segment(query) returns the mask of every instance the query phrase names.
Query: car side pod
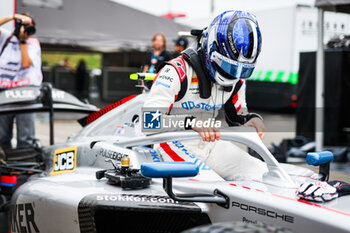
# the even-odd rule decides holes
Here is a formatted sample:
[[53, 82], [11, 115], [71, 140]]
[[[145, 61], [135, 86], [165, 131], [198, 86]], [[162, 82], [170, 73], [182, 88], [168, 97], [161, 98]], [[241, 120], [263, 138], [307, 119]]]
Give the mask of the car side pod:
[[141, 172], [142, 176], [153, 178], [163, 178], [163, 187], [165, 191], [169, 197], [176, 201], [183, 202], [194, 202], [215, 203], [227, 209], [229, 208], [230, 201], [228, 196], [219, 191], [220, 190], [215, 189], [213, 195], [209, 194], [174, 194], [172, 186], [172, 177], [192, 177], [196, 176], [199, 172], [199, 168], [196, 164], [189, 162], [150, 162], [148, 163], [143, 163], [141, 166]]
[[332, 152], [328, 151], [321, 151], [317, 152], [310, 152], [307, 154], [306, 161], [308, 165], [319, 166], [319, 173], [321, 177], [320, 180], [323, 181], [328, 181], [329, 177], [330, 166], [330, 162], [334, 160], [334, 156]]

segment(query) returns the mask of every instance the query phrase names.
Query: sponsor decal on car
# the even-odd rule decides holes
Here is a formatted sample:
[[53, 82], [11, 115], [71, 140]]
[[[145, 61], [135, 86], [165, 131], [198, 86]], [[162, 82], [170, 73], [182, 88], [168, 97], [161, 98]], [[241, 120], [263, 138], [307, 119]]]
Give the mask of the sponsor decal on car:
[[114, 160], [121, 161], [122, 157], [126, 156], [126, 157], [129, 155], [122, 153], [106, 149], [100, 148], [99, 153], [98, 151], [98, 155], [103, 157], [106, 158]]
[[154, 196], [144, 196], [121, 194], [112, 195], [106, 194], [108, 195], [97, 195], [96, 197], [96, 201], [107, 201], [114, 202], [118, 201], [127, 202], [137, 202], [156, 203], [166, 203], [175, 204], [180, 203], [168, 197]]
[[251, 223], [256, 224], [260, 223], [256, 220], [251, 220], [245, 217], [243, 217], [242, 220], [242, 222], [247, 223]]
[[[40, 91], [36, 89], [31, 89], [17, 90], [13, 90], [9, 89], [4, 91], [5, 97], [5, 98], [18, 99], [32, 99], [37, 97], [40, 93]], [[64, 91], [56, 90], [52, 90], [52, 95], [53, 99], [64, 99], [65, 95], [65, 93]]]
[[310, 202], [303, 200], [287, 196], [281, 195], [282, 194], [268, 192], [260, 189], [251, 188], [246, 186], [241, 186], [233, 183], [229, 183], [229, 185], [238, 188], [240, 188], [253, 191], [256, 192], [262, 193], [268, 195], [272, 195], [272, 196], [287, 200], [300, 203], [306, 204], [306, 205], [315, 207], [323, 209], [329, 211], [347, 216], [349, 216], [350, 218], [350, 213], [345, 212], [322, 205], [317, 204], [312, 202]]
[[151, 148], [148, 150], [152, 157], [152, 161], [155, 162], [160, 162], [160, 158], [159, 155], [156, 150], [155, 150]]
[[124, 210], [130, 213], [136, 209], [138, 211], [142, 209], [147, 209], [147, 212], [159, 212], [159, 210], [169, 209], [181, 212], [186, 210], [186, 213], [200, 213], [201, 209], [198, 205], [192, 202], [179, 202], [172, 199], [167, 196], [149, 195], [125, 194], [91, 194], [86, 196], [79, 202], [78, 209], [78, 213], [80, 222], [92, 222], [93, 220], [91, 216], [92, 210], [101, 208], [113, 210]]
[[53, 168], [50, 174], [51, 175], [55, 175], [60, 174], [73, 172], [75, 170], [76, 166], [76, 159], [77, 147], [75, 146], [73, 147], [68, 147], [55, 150], [54, 155], [54, 159]]
[[35, 221], [35, 214], [34, 207], [33, 203], [21, 203], [13, 206], [10, 213], [11, 218], [11, 222], [10, 229], [11, 227], [11, 232], [23, 232], [36, 233], [40, 232], [38, 227]]
[[56, 90], [52, 90], [52, 98], [55, 99], [64, 99], [65, 97], [65, 93], [64, 91]]
[[153, 162], [160, 162], [162, 161], [160, 156], [156, 150], [155, 149], [144, 146], [142, 146], [140, 147], [146, 150], [143, 152], [147, 153], [147, 152], [149, 153], [151, 157]]
[[260, 215], [275, 219], [290, 223], [294, 223], [294, 217], [286, 214], [279, 213], [275, 211], [263, 208], [258, 207], [244, 203], [241, 203], [237, 201], [232, 201], [231, 203], [231, 207], [233, 208], [237, 208], [241, 210]]
[[173, 141], [172, 144], [174, 145], [183, 152], [191, 159], [194, 159], [193, 163], [197, 164], [200, 170], [211, 170], [207, 165], [196, 156], [185, 148], [185, 147], [181, 142], [177, 141]]
[[37, 95], [35, 90], [5, 90], [5, 97], [8, 98], [22, 99], [23, 98], [33, 98], [37, 96]]

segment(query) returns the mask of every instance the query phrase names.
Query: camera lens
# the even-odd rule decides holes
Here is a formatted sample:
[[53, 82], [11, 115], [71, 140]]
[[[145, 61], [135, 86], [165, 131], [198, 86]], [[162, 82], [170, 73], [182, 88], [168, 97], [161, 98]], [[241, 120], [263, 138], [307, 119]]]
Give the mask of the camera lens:
[[31, 35], [35, 34], [36, 30], [35, 27], [28, 25], [24, 25], [25, 33], [26, 31], [27, 35]]

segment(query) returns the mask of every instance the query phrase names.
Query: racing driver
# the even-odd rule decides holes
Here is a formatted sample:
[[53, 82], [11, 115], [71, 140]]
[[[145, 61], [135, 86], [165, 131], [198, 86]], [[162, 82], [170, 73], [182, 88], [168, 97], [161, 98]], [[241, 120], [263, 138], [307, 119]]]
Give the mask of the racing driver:
[[223, 110], [227, 124], [232, 127], [241, 125], [254, 127], [262, 139], [265, 131], [262, 119], [258, 114], [248, 113], [245, 97], [245, 80], [251, 76], [261, 49], [262, 40], [256, 17], [248, 12], [238, 11], [226, 11], [215, 18], [207, 28], [197, 33], [197, 40], [178, 57], [167, 63], [156, 76], [148, 97], [145, 101], [144, 108], [151, 108], [159, 110], [164, 115], [184, 115], [185, 129], [191, 128], [201, 135], [202, 140], [161, 143], [159, 150], [165, 160], [184, 161], [188, 155], [195, 155], [218, 174], [226, 180], [238, 179], [242, 176], [258, 180], [267, 169], [263, 162], [251, 156], [229, 141], [221, 141], [219, 128], [211, 127], [197, 127], [198, 123], [193, 127], [188, 127], [187, 121], [196, 122], [218, 117], [219, 109]]

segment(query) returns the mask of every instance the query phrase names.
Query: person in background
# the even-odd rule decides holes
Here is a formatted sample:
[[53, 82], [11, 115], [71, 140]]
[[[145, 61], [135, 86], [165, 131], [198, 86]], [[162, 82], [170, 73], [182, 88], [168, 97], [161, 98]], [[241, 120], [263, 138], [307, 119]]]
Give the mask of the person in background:
[[77, 68], [72, 72], [75, 74], [76, 82], [76, 94], [78, 97], [83, 99], [88, 98], [88, 80], [89, 76], [88, 73], [84, 59], [80, 59]]
[[147, 57], [143, 71], [145, 73], [157, 73], [162, 64], [170, 60], [171, 58], [170, 54], [166, 51], [166, 38], [163, 33], [158, 33], [153, 36], [152, 41], [153, 50]]
[[60, 66], [70, 69], [72, 69], [69, 63], [69, 59], [70, 58], [66, 57], [60, 62]]
[[[0, 27], [0, 89], [7, 89], [22, 86], [37, 86], [41, 85], [43, 76], [41, 70], [41, 50], [39, 41], [32, 36], [35, 34], [35, 22], [32, 16], [27, 13], [22, 14], [16, 14], [5, 17], [0, 17], [0, 26], [10, 21], [15, 20], [16, 24], [15, 31], [11, 32]], [[34, 146], [35, 140], [35, 129], [34, 114], [33, 113], [25, 114], [14, 114], [0, 115], [0, 145], [4, 150], [12, 148], [11, 141], [14, 121], [16, 121], [17, 127], [17, 148], [29, 148]]]
[[188, 40], [186, 38], [180, 37], [174, 41], [175, 43], [174, 47], [174, 51], [173, 58], [175, 58], [179, 56], [180, 56], [181, 52], [185, 50], [187, 48], [188, 44]]

